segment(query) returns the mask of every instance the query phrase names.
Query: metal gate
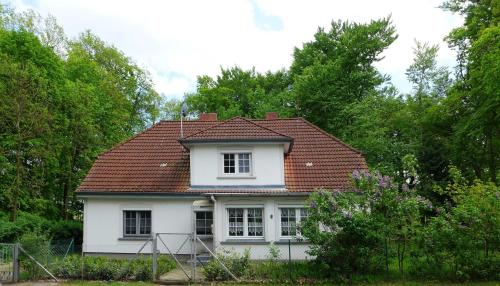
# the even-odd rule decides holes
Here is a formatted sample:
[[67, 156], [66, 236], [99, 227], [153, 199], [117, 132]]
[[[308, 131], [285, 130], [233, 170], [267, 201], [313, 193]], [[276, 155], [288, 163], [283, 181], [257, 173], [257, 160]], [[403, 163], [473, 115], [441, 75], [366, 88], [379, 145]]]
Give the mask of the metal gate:
[[19, 244], [12, 244], [0, 243], [0, 282], [19, 282]]
[[[200, 282], [201, 278], [197, 277], [197, 263], [204, 267], [204, 266], [199, 256], [199, 252], [207, 252], [209, 256], [217, 262], [234, 280], [239, 281], [239, 280], [226, 266], [208, 246], [197, 236], [196, 232], [191, 233], [156, 233], [153, 237], [152, 243], [153, 265], [153, 277], [156, 282], [160, 280], [157, 274], [157, 261], [159, 254], [164, 253], [169, 254], [176, 263], [186, 280], [190, 282]], [[189, 256], [188, 264], [190, 269], [185, 268], [188, 266], [179, 260], [179, 254], [183, 252], [187, 252]], [[167, 281], [163, 280], [163, 282], [177, 282], [175, 281]]]

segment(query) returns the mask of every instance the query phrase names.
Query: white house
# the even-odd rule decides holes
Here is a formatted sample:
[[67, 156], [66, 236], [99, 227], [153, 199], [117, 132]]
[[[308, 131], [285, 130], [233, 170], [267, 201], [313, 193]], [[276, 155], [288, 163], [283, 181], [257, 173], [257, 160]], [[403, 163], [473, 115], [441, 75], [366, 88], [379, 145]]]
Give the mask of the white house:
[[[268, 253], [269, 244], [273, 242], [281, 248], [283, 253], [288, 253], [288, 240], [292, 240], [292, 259], [307, 259], [307, 243], [297, 238], [297, 225], [307, 214], [305, 201], [310, 193], [321, 187], [331, 190], [344, 190], [349, 187], [350, 175], [354, 170], [368, 168], [361, 153], [301, 118], [277, 118], [276, 113], [268, 113], [265, 120], [254, 120], [238, 117], [218, 122], [216, 114], [202, 114], [199, 120], [181, 121], [163, 121], [99, 156], [76, 193], [84, 201], [84, 231], [83, 250], [85, 254], [104, 255], [133, 254], [156, 233], [179, 233], [164, 236], [165, 243], [172, 249], [180, 249], [179, 253], [189, 254], [190, 246], [180, 247], [184, 241], [181, 234], [195, 232], [211, 248], [232, 248], [240, 252], [249, 247], [252, 259], [264, 259]], [[167, 251], [161, 244], [159, 251]]]

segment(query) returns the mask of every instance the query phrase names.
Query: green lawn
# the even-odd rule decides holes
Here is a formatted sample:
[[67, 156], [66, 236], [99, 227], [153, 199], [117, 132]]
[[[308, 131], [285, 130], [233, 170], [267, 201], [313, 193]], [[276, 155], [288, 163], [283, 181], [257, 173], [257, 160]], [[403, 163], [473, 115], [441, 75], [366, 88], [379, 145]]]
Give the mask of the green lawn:
[[[500, 282], [478, 282], [456, 283], [429, 282], [384, 282], [382, 283], [360, 284], [355, 284], [361, 286], [398, 286], [402, 285], [407, 286], [453, 286], [453, 285], [460, 286], [499, 286]], [[64, 286], [128, 286], [150, 286], [155, 285], [151, 283], [139, 282], [105, 282], [83, 281], [71, 281], [67, 282], [60, 283], [57, 285]], [[221, 285], [253, 285], [251, 284], [243, 284], [221, 283]], [[253, 284], [256, 285], [267, 285], [265, 284]], [[324, 285], [335, 285], [333, 284], [321, 284]], [[269, 285], [277, 285], [273, 283], [268, 284]]]

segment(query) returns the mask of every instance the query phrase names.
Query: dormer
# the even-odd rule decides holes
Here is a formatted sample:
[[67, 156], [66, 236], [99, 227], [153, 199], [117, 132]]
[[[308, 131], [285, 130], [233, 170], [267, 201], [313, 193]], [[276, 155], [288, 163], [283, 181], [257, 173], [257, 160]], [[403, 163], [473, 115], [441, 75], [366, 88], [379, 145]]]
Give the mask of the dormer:
[[227, 188], [240, 189], [244, 187], [277, 188], [285, 189], [284, 168], [284, 155], [292, 150], [293, 138], [279, 133], [242, 117], [235, 117], [188, 136], [178, 141], [185, 147], [190, 150], [190, 181], [192, 189], [201, 188], [212, 188], [216, 189]]

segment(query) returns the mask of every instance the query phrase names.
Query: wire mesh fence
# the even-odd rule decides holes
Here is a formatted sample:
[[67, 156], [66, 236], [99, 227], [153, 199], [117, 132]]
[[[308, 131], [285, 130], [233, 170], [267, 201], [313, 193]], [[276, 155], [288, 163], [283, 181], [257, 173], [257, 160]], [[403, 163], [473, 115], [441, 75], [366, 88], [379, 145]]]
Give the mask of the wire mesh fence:
[[23, 251], [20, 256], [21, 264], [21, 271], [24, 277], [31, 280], [50, 278], [50, 275], [42, 268], [52, 269], [69, 255], [74, 253], [75, 247], [73, 239], [50, 241], [40, 240], [35, 237], [32, 239], [27, 239], [22, 242], [21, 245]]
[[0, 243], [0, 282], [9, 282], [13, 280], [14, 278], [14, 249], [15, 245], [13, 244], [6, 244]]

